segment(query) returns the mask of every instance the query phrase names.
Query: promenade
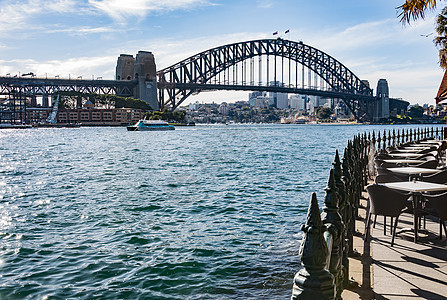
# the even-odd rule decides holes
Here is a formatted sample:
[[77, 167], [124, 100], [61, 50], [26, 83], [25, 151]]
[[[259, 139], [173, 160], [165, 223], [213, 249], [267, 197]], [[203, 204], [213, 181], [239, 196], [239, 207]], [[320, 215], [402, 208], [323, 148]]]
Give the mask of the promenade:
[[[375, 228], [371, 228], [372, 239], [366, 243], [363, 239], [363, 235], [365, 226], [364, 219], [355, 221], [358, 233], [354, 238], [354, 248], [361, 255], [350, 259], [350, 275], [359, 286], [349, 290], [345, 289], [343, 293], [343, 299], [430, 299], [447, 299], [447, 241], [445, 236], [439, 241], [439, 223], [428, 218], [426, 224], [427, 232], [419, 234], [419, 242], [414, 244], [412, 232], [397, 233], [393, 247], [391, 247], [391, 236], [389, 232], [389, 217], [387, 225], [387, 235], [383, 231], [383, 216], [378, 216]], [[412, 215], [402, 214], [399, 220], [398, 231], [404, 227], [411, 227], [413, 223]], [[364, 218], [366, 213], [366, 209], [362, 208], [359, 211], [360, 216]], [[367, 206], [364, 198], [361, 203], [363, 207]], [[368, 197], [365, 191], [362, 196]]]

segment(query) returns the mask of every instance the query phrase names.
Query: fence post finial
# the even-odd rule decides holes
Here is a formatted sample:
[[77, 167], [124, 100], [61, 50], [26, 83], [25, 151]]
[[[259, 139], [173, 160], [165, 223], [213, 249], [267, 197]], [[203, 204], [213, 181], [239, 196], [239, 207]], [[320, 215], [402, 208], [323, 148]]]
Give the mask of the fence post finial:
[[295, 275], [291, 300], [306, 299], [335, 299], [335, 293], [334, 277], [325, 267], [327, 258], [329, 254], [327, 246], [323, 236], [324, 228], [321, 218], [317, 198], [315, 193], [313, 193], [311, 199], [307, 216], [306, 224], [301, 227], [304, 232], [303, 240], [300, 247], [299, 254], [303, 268]]

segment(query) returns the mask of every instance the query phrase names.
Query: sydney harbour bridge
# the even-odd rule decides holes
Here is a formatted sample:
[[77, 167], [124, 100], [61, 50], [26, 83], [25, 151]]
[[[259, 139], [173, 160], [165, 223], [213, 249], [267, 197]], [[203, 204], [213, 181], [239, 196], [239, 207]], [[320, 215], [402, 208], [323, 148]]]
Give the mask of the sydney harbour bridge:
[[166, 108], [175, 109], [191, 96], [206, 91], [230, 90], [249, 91], [261, 91], [316, 96], [328, 99], [341, 99], [359, 121], [372, 121], [388, 117], [393, 113], [401, 114], [407, 107], [409, 103], [400, 99], [389, 98], [388, 87], [385, 80], [381, 79], [375, 96], [367, 80], [362, 80], [340, 62], [325, 52], [303, 43], [277, 38], [240, 42], [213, 48], [199, 53], [161, 70], [156, 69], [154, 54], [150, 52], [140, 51], [135, 58], [131, 55], [122, 54], [118, 59], [116, 70], [116, 80], [94, 80], [24, 77], [0, 77], [0, 95], [6, 95], [1, 105], [0, 110], [11, 107], [4, 103], [22, 102], [29, 106], [36, 105], [36, 98], [41, 97], [43, 106], [49, 106], [48, 98], [62, 91], [89, 94], [112, 94], [143, 99], [155, 110]]

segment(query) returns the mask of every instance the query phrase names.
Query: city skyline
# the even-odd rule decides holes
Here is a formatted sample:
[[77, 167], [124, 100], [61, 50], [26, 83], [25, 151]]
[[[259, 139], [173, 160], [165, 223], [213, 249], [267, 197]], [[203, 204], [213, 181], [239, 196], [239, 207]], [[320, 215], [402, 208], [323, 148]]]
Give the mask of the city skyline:
[[[22, 2], [0, 1], [2, 16], [9, 16], [0, 20], [0, 75], [34, 72], [39, 76], [51, 76], [114, 79], [116, 60], [120, 53], [135, 54], [140, 50], [153, 51], [158, 69], [166, 67], [187, 57], [216, 46], [247, 40], [278, 37], [303, 42], [327, 53], [341, 62], [362, 79], [367, 79], [374, 90], [380, 78], [386, 78], [390, 86], [390, 96], [403, 98], [413, 104], [433, 103], [443, 72], [438, 65], [437, 51], [432, 41], [436, 12], [429, 13], [426, 20], [403, 27], [399, 22], [396, 9], [403, 1], [388, 1], [384, 0], [361, 3], [354, 1], [308, 3], [303, 1], [274, 0], [254, 1], [172, 0], [161, 3], [151, 0], [121, 0], [85, 1], [63, 0], [51, 1], [31, 0]], [[213, 92], [191, 97], [187, 102], [224, 102], [248, 99], [248, 92]]]

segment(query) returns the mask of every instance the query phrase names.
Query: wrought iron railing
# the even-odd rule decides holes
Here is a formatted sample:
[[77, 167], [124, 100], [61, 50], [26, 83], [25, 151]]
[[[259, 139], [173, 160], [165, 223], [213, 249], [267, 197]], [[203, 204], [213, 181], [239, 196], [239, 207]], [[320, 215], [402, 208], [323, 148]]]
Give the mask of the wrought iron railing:
[[299, 252], [302, 268], [295, 276], [291, 299], [340, 299], [344, 288], [350, 284], [349, 275], [349, 262], [348, 257], [355, 255], [353, 244], [353, 238], [356, 231], [355, 225], [363, 189], [367, 183], [368, 178], [372, 178], [372, 172], [368, 167], [370, 157], [372, 158], [375, 151], [385, 151], [385, 147], [390, 147], [409, 142], [431, 138], [446, 139], [445, 131], [440, 128], [419, 128], [413, 129], [385, 131], [360, 134], [349, 140], [340, 161], [338, 150], [336, 152], [325, 191], [324, 206], [320, 214], [316, 193], [312, 194], [305, 225], [301, 229], [304, 233]]

